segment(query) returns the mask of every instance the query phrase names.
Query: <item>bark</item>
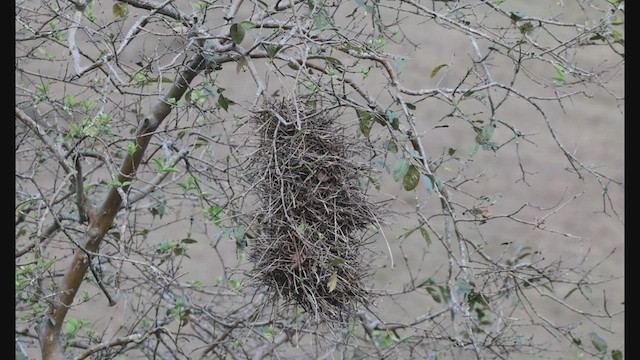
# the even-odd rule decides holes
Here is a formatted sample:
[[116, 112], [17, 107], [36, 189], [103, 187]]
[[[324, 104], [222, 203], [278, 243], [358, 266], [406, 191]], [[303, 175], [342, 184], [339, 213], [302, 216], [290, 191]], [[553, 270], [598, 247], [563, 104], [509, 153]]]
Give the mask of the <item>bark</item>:
[[[115, 187], [109, 191], [101, 205], [90, 211], [88, 228], [81, 243], [84, 247], [75, 251], [62, 279], [58, 285], [57, 294], [52, 300], [49, 314], [45, 317], [40, 325], [39, 338], [41, 346], [43, 360], [64, 359], [64, 342], [60, 334], [63, 323], [69, 309], [89, 267], [89, 260], [86, 252], [97, 252], [104, 236], [111, 227], [115, 217], [120, 209], [123, 200]], [[148, 114], [140, 124], [136, 133], [137, 150], [123, 160], [118, 178], [121, 183], [132, 180], [154, 132], [171, 111], [171, 106], [167, 101], [172, 98], [177, 100], [181, 98], [196, 75], [206, 67], [206, 62], [202, 56], [198, 54], [191, 59], [186, 68], [180, 71], [174, 83], [162, 99], [158, 100], [151, 108]], [[127, 189], [123, 188], [125, 194]]]

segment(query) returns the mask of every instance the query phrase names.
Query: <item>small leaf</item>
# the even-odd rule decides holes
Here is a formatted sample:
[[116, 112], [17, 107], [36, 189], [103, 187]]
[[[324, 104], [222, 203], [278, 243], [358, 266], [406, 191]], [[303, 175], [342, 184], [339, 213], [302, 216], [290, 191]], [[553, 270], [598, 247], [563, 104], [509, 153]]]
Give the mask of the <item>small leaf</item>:
[[623, 355], [621, 351], [619, 350], [613, 350], [611, 354], [611, 358], [614, 360], [621, 360], [623, 359]]
[[449, 65], [447, 64], [441, 64], [437, 66], [432, 70], [432, 71], [430, 75], [431, 78], [434, 78], [439, 71], [443, 68]]
[[624, 24], [624, 19], [618, 17], [614, 17], [611, 21], [611, 25], [620, 25]]
[[345, 263], [345, 260], [340, 258], [341, 259], [334, 259], [329, 261], [329, 264], [334, 266], [341, 265]]
[[530, 22], [527, 22], [525, 23], [519, 27], [519, 29], [522, 34], [529, 35], [533, 33], [534, 29], [534, 25]]
[[334, 271], [331, 275], [327, 284], [327, 286], [329, 293], [333, 292], [335, 289], [337, 285], [338, 278], [337, 277], [337, 272]]
[[321, 30], [322, 30], [328, 27], [329, 23], [326, 12], [322, 10], [320, 11], [319, 11], [315, 17], [314, 22], [316, 29]]
[[527, 16], [526, 13], [517, 11], [515, 12], [511, 12], [510, 17], [513, 23], [515, 23], [523, 18]]
[[236, 73], [240, 73], [243, 67], [247, 65], [247, 61], [245, 57], [243, 56], [238, 59], [236, 67]]
[[421, 226], [420, 231], [422, 236], [426, 242], [428, 246], [430, 246], [432, 242], [429, 235], [428, 230], [422, 227]]
[[373, 124], [371, 114], [368, 112], [356, 109], [357, 114], [360, 121], [359, 129], [362, 133], [364, 135], [368, 137]]
[[602, 353], [602, 352], [606, 352], [608, 346], [605, 340], [601, 336], [594, 332], [592, 332], [589, 334], [592, 343], [597, 350]]
[[410, 191], [416, 188], [419, 182], [420, 178], [420, 173], [416, 166], [415, 167], [412, 163], [407, 171], [407, 172], [403, 178], [403, 186], [406, 191]]
[[246, 234], [246, 230], [244, 226], [238, 226], [233, 229], [233, 236], [237, 243], [240, 242], [242, 242], [244, 239]]
[[226, 111], [227, 111], [229, 106], [229, 102], [227, 98], [221, 93], [218, 98], [217, 103], [218, 105]]
[[434, 181], [433, 181], [431, 176], [423, 174], [422, 173], [423, 182], [426, 189], [428, 193], [432, 193], [434, 190]]
[[552, 78], [555, 81], [556, 85], [560, 86], [565, 84], [566, 80], [565, 79], [565, 72], [564, 68], [560, 65], [556, 64], [554, 64], [554, 68], [556, 72], [557, 76]]
[[493, 124], [488, 124], [483, 127], [481, 132], [480, 135], [481, 143], [484, 143], [490, 141], [493, 135], [495, 129], [495, 125]]
[[403, 179], [407, 173], [411, 164], [409, 160], [407, 159], [399, 159], [395, 164], [395, 166], [393, 172], [393, 177], [396, 182], [397, 182]]
[[441, 303], [442, 300], [440, 295], [437, 290], [432, 287], [426, 287], [427, 292], [432, 296], [433, 300], [437, 303]]
[[273, 59], [280, 50], [282, 47], [282, 45], [267, 45], [265, 46], [267, 54], [269, 58]]
[[230, 30], [230, 35], [232, 40], [234, 44], [238, 45], [242, 42], [245, 36], [245, 29], [241, 24], [235, 23], [231, 25]]
[[416, 110], [416, 106], [412, 103], [406, 102], [406, 105], [408, 109], [412, 110]]
[[398, 152], [398, 147], [394, 140], [390, 139], [384, 142], [384, 147], [391, 152], [395, 154]]
[[112, 8], [112, 10], [114, 17], [119, 18], [124, 17], [129, 14], [128, 13], [128, 8], [126, 4], [122, 3], [115, 3]]
[[197, 240], [189, 238], [186, 238], [181, 240], [181, 243], [186, 244], [190, 244], [197, 243]]
[[246, 30], [248, 30], [256, 27], [256, 26], [253, 22], [249, 21], [243, 21], [239, 24]]

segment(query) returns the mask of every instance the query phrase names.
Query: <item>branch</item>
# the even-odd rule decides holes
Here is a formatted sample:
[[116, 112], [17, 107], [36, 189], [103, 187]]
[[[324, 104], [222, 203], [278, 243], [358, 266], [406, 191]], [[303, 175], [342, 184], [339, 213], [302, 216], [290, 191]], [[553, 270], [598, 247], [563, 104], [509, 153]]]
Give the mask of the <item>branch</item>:
[[111, 341], [102, 343], [95, 346], [85, 351], [74, 359], [77, 360], [81, 360], [86, 358], [97, 352], [116, 346], [120, 346], [128, 344], [133, 342], [137, 344], [145, 340], [152, 334], [160, 332], [168, 332], [164, 327], [157, 327], [150, 330], [143, 334], [134, 334], [116, 339]]
[[183, 25], [188, 26], [192, 25], [190, 20], [188, 16], [174, 7], [172, 8], [166, 8], [166, 4], [167, 5], [174, 0], [168, 0], [161, 4], [157, 4], [149, 1], [139, 0], [117, 0], [117, 1], [128, 4], [134, 7], [147, 10], [151, 10], [158, 13], [169, 17], [177, 21], [180, 21]]
[[33, 249], [34, 247], [38, 245], [43, 241], [50, 237], [53, 233], [59, 229], [59, 222], [53, 221], [49, 226], [38, 238], [33, 240], [23, 247], [15, 251], [15, 257], [18, 258], [22, 256]]
[[75, 175], [76, 173], [71, 164], [69, 164], [65, 158], [67, 154], [64, 154], [62, 150], [47, 134], [40, 126], [37, 122], [30, 117], [23, 111], [17, 107], [15, 107], [16, 118], [17, 118], [34, 132], [40, 139], [52, 152], [66, 173], [69, 174]]
[[148, 22], [151, 17], [162, 10], [169, 4], [175, 0], [167, 0], [154, 9], [148, 14], [138, 20], [130, 29], [119, 47], [116, 52], [116, 56], [120, 54], [124, 49], [134, 38]]
[[75, 41], [76, 32], [81, 21], [83, 13], [79, 6], [77, 12], [75, 12], [72, 25], [69, 30], [68, 37], [69, 49], [71, 53], [73, 59], [74, 67], [75, 71], [78, 76], [82, 74], [87, 69], [83, 69], [80, 63], [80, 54]]
[[289, 334], [285, 331], [272, 341], [274, 342], [267, 343], [260, 347], [256, 352], [252, 358], [254, 360], [260, 360], [271, 353], [274, 349], [289, 339]]
[[[61, 358], [64, 348], [60, 336], [62, 324], [87, 271], [89, 262], [85, 251], [77, 248], [58, 287], [59, 293], [52, 302], [48, 316], [45, 316], [40, 326], [40, 340], [43, 358], [45, 360]], [[134, 153], [126, 156], [119, 171], [118, 179], [121, 183], [132, 180], [154, 132], [171, 111], [171, 106], [168, 102], [169, 98], [179, 99], [184, 95], [190, 83], [200, 71], [204, 69], [207, 63], [200, 54], [194, 56], [185, 68], [181, 70], [168, 92], [152, 106], [147, 116], [140, 122], [136, 135], [137, 148]], [[102, 239], [113, 223], [115, 217], [121, 206], [123, 200], [116, 187], [112, 187], [98, 211], [92, 210], [89, 214], [89, 226], [84, 236], [83, 247], [90, 252], [97, 252]], [[126, 191], [126, 186], [121, 189]]]
[[216, 341], [209, 345], [203, 352], [200, 359], [204, 359], [208, 353], [212, 351], [226, 339], [232, 332], [232, 331], [236, 329], [239, 324], [240, 324], [241, 320], [237, 320], [221, 334]]
[[[128, 204], [132, 204], [142, 199], [155, 190], [158, 185], [169, 175], [169, 172], [161, 172], [151, 179], [148, 184], [137, 192], [134, 196], [130, 196], [128, 200]], [[173, 167], [182, 159], [189, 153], [188, 148], [183, 148], [178, 153], [173, 155], [167, 162], [167, 167]]]

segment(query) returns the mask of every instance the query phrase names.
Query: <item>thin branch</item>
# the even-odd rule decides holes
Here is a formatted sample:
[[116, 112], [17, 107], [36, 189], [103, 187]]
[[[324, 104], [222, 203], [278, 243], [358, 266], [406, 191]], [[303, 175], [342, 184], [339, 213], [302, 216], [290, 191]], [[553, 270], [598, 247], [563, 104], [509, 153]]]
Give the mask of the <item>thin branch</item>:
[[112, 347], [126, 345], [132, 343], [138, 344], [146, 340], [150, 335], [160, 333], [169, 333], [164, 327], [157, 327], [148, 331], [143, 334], [134, 334], [127, 336], [115, 339], [108, 342], [104, 342], [97, 345], [93, 347], [88, 349], [75, 358], [75, 360], [81, 360], [87, 358], [92, 355], [100, 351], [108, 349]]
[[158, 13], [169, 17], [177, 21], [180, 21], [183, 25], [187, 26], [191, 26], [191, 19], [185, 14], [174, 7], [165, 7], [170, 3], [174, 1], [174, 0], [165, 1], [164, 3], [160, 4], [155, 3], [151, 1], [137, 0], [117, 0], [117, 1], [128, 4], [134, 7], [142, 9], [154, 11]]
[[67, 162], [66, 155], [63, 151], [47, 134], [41, 127], [37, 122], [30, 117], [23, 111], [16, 106], [15, 111], [16, 117], [23, 123], [30, 128], [51, 151], [67, 174], [75, 175], [76, 173], [73, 165]]

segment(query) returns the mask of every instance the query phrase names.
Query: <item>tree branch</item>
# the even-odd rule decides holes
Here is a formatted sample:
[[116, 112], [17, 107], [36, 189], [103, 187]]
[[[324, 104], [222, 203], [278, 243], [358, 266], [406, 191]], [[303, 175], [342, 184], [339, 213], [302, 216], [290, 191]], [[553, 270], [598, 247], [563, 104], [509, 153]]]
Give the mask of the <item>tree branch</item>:
[[86, 358], [97, 352], [116, 346], [120, 346], [128, 344], [133, 342], [136, 343], [140, 343], [148, 338], [150, 335], [161, 332], [168, 332], [164, 327], [157, 327], [150, 330], [143, 334], [134, 334], [127, 336], [119, 338], [113, 340], [108, 342], [104, 342], [93, 347], [85, 351], [75, 358], [75, 360], [81, 360]]
[[[63, 343], [60, 337], [60, 333], [64, 319], [83, 280], [89, 265], [89, 260], [84, 250], [77, 249], [72, 258], [59, 285], [59, 293], [52, 302], [49, 315], [45, 317], [40, 326], [40, 340], [43, 360], [62, 359], [64, 350]], [[179, 74], [168, 92], [152, 106], [149, 113], [139, 125], [136, 135], [137, 148], [134, 153], [126, 156], [119, 171], [118, 179], [121, 183], [132, 180], [145, 152], [153, 133], [171, 111], [171, 106], [168, 101], [170, 98], [179, 99], [184, 95], [190, 83], [200, 71], [204, 69], [207, 63], [201, 55], [197, 54]], [[119, 210], [123, 200], [116, 187], [112, 187], [99, 209], [89, 212], [89, 226], [84, 236], [83, 243], [85, 249], [92, 252], [97, 252], [104, 236], [113, 223], [114, 218]], [[16, 109], [17, 114], [20, 109]]]

